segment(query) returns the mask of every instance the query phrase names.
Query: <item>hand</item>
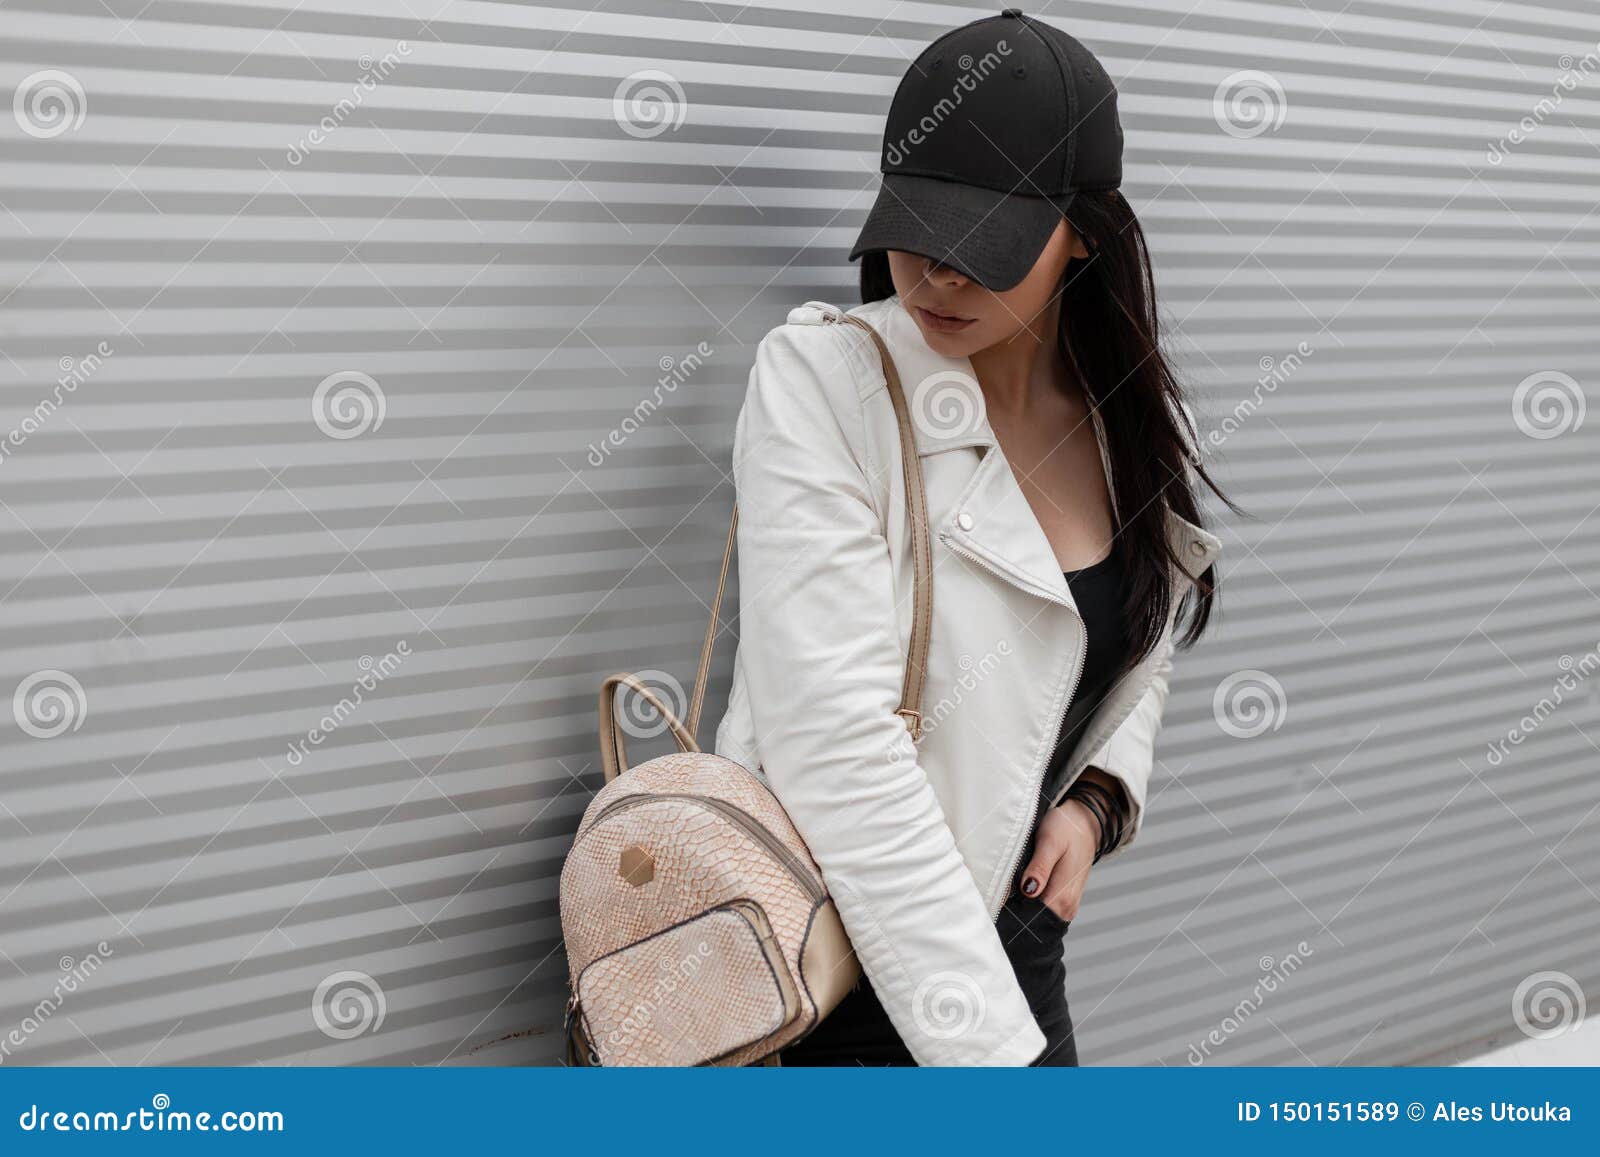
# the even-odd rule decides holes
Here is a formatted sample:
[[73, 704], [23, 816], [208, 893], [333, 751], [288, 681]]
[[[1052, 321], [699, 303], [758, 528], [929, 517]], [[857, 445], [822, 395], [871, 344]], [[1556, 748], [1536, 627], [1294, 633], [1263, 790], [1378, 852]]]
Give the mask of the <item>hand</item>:
[[1077, 800], [1069, 799], [1046, 813], [1039, 826], [1035, 841], [1035, 854], [1025, 869], [1020, 887], [1023, 895], [1038, 898], [1058, 916], [1069, 921], [1076, 917], [1100, 838], [1099, 823], [1091, 811]]

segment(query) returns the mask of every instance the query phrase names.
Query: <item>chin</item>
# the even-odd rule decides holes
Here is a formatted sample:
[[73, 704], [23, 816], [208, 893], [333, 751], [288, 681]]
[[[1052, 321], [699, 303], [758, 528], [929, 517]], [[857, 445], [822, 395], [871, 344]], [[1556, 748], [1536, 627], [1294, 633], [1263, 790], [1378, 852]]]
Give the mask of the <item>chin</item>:
[[918, 327], [927, 345], [942, 356], [953, 358], [962, 358], [969, 357], [983, 348], [985, 344], [983, 340], [970, 332], [953, 334], [931, 330], [918, 322]]

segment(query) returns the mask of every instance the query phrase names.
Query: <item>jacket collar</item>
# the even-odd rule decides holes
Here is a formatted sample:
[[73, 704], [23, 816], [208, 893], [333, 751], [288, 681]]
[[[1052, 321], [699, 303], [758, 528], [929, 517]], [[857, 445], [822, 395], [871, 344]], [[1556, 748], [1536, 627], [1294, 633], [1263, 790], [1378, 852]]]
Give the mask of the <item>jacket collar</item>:
[[[958, 551], [971, 554], [1012, 583], [1048, 599], [1076, 608], [1051, 546], [1014, 476], [985, 414], [982, 394], [969, 359], [945, 357], [929, 347], [896, 297], [852, 310], [877, 327], [895, 360], [912, 416], [919, 458], [965, 448], [976, 448], [981, 458], [962, 494], [933, 528], [934, 534]], [[1197, 579], [1220, 553], [1221, 542], [1213, 533], [1168, 511], [1168, 540], [1188, 579]], [[1115, 519], [1120, 522], [1105, 432], [1098, 410], [1091, 412]]]

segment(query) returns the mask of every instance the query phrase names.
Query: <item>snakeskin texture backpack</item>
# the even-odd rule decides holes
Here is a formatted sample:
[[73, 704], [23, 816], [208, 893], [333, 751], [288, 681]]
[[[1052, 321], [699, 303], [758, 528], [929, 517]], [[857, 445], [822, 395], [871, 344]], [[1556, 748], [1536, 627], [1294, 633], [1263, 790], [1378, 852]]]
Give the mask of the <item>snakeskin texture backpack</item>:
[[[599, 696], [599, 735], [605, 783], [587, 806], [560, 876], [560, 912], [571, 977], [565, 1027], [569, 1064], [659, 1066], [776, 1064], [779, 1050], [808, 1033], [837, 1005], [859, 977], [859, 966], [837, 912], [801, 836], [763, 780], [736, 762], [699, 749], [695, 738], [736, 534], [738, 509], [734, 511], [686, 719], [680, 720], [648, 685], [630, 673], [605, 678]], [[931, 615], [931, 555], [925, 498], [908, 407], [893, 362], [880, 336], [864, 320], [843, 315], [874, 338], [899, 424], [903, 467], [913, 526], [914, 616], [900, 710], [915, 740], [920, 739], [919, 708]], [[629, 769], [623, 732], [616, 715], [617, 695], [638, 694], [665, 721], [679, 749]]]

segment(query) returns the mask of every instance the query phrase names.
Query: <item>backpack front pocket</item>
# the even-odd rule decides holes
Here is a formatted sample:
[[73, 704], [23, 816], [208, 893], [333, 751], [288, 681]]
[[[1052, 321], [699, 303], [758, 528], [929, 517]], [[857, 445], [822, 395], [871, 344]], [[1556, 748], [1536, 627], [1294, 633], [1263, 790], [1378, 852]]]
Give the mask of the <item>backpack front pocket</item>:
[[577, 977], [575, 996], [589, 1048], [602, 1065], [688, 1066], [712, 1063], [781, 1030], [801, 1013], [800, 995], [761, 906], [748, 899], [721, 905], [592, 961]]

